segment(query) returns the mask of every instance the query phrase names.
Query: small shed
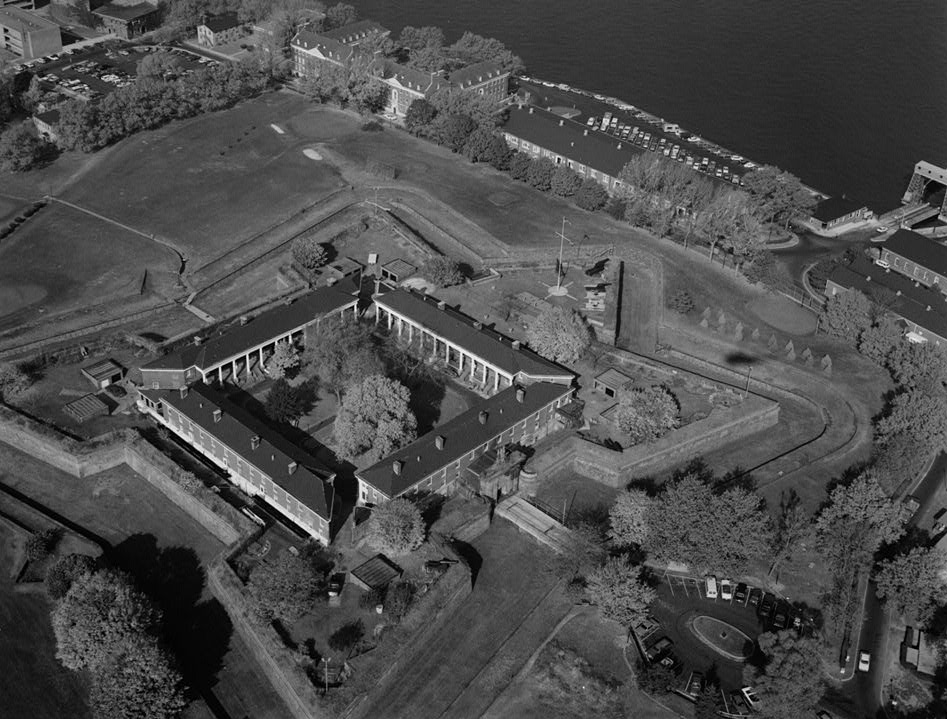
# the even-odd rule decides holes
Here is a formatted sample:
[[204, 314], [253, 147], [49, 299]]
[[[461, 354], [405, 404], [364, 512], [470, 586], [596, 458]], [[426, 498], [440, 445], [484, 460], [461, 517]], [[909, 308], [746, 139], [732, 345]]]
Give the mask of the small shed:
[[363, 271], [365, 265], [350, 257], [346, 256], [337, 259], [326, 267], [325, 271], [328, 276], [329, 283], [340, 281], [350, 277], [354, 277]]
[[359, 586], [366, 590], [383, 588], [396, 578], [401, 576], [403, 570], [382, 554], [379, 553], [351, 571], [352, 580]]
[[381, 278], [397, 283], [409, 277], [417, 272], [418, 267], [400, 258], [398, 258], [383, 265], [381, 269]]
[[81, 370], [82, 375], [90, 381], [96, 390], [100, 390], [123, 379], [125, 370], [122, 366], [110, 358], [101, 361], [83, 368]]
[[609, 368], [593, 379], [593, 385], [594, 389], [603, 393], [608, 397], [613, 398], [617, 397], [619, 393], [634, 382], [631, 378], [615, 368]]
[[78, 422], [82, 423], [96, 416], [107, 416], [109, 413], [109, 407], [103, 401], [93, 394], [88, 394], [64, 406], [63, 411]]

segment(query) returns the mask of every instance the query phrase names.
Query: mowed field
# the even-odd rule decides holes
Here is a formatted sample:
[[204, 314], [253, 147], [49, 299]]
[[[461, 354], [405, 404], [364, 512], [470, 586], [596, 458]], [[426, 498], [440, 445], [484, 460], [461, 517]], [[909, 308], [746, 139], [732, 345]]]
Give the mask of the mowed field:
[[138, 292], [145, 268], [151, 271], [175, 272], [179, 262], [173, 252], [139, 235], [69, 207], [53, 202], [36, 214], [11, 235], [0, 242], [0, 329], [35, 321], [63, 311], [103, 303]]
[[232, 109], [169, 125], [157, 130], [132, 136], [109, 151], [94, 169], [62, 195], [67, 200], [174, 243], [188, 258], [188, 271], [194, 271], [223, 252], [281, 222], [343, 184], [337, 172], [327, 163], [311, 160], [302, 153], [309, 140], [285, 131], [282, 135], [270, 126], [287, 122], [300, 113], [313, 115], [314, 138], [342, 136], [359, 130], [359, 122], [347, 114], [313, 107], [308, 100], [289, 92], [274, 92], [244, 103]]

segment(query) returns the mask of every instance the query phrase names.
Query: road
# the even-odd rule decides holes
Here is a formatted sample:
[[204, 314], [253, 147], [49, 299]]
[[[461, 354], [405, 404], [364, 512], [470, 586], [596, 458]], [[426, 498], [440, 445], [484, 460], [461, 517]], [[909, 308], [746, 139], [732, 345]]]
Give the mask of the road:
[[[884, 670], [888, 662], [888, 654], [899, 651], [899, 646], [885, 643], [888, 632], [889, 618], [876, 594], [874, 582], [868, 582], [863, 620], [858, 639], [852, 643], [852, 654], [857, 659], [857, 652], [862, 649], [870, 651], [872, 659], [870, 673], [856, 673], [852, 679], [845, 683], [843, 689], [829, 697], [829, 701], [836, 710], [841, 710], [850, 716], [871, 718], [885, 716], [881, 702], [881, 693], [886, 679]], [[921, 506], [908, 523], [908, 527], [918, 526], [927, 527], [930, 523], [929, 517], [940, 506], [947, 504], [947, 499], [941, 491], [947, 474], [947, 453], [942, 452], [936, 458], [927, 472], [909, 493], [918, 499]]]

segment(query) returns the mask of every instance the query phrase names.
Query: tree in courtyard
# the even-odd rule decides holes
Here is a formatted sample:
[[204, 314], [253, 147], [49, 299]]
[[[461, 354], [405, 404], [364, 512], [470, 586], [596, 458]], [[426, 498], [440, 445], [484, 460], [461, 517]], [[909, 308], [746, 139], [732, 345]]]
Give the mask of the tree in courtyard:
[[900, 335], [897, 341], [893, 343], [887, 358], [888, 364], [897, 383], [910, 390], [933, 391], [939, 393], [947, 380], [947, 352], [930, 342], [919, 344], [905, 341]]
[[649, 606], [656, 597], [655, 591], [642, 576], [641, 568], [633, 565], [624, 557], [609, 557], [602, 566], [594, 569], [587, 576], [587, 591], [590, 601], [598, 607], [603, 617], [617, 622], [626, 627], [646, 616]]
[[567, 309], [560, 307], [552, 307], [543, 310], [526, 330], [526, 339], [530, 346], [539, 354], [554, 361], [567, 364], [575, 363], [585, 354], [592, 342], [591, 330], [583, 317], [573, 309]]
[[173, 665], [172, 659], [153, 637], [139, 634], [128, 637], [119, 644], [105, 662], [93, 671], [90, 701], [93, 716], [99, 719], [115, 719], [129, 717], [140, 719], [173, 719], [179, 716], [188, 703], [184, 693], [182, 678]]
[[259, 563], [251, 570], [247, 586], [247, 591], [255, 614], [261, 621], [271, 621], [276, 618], [287, 623], [292, 623], [308, 612], [326, 589], [325, 577], [315, 567], [310, 556], [292, 554], [287, 550], [283, 550], [274, 561], [266, 560]]
[[765, 664], [760, 668], [749, 665], [744, 667], [744, 684], [753, 685], [760, 697], [766, 697], [762, 709], [765, 716], [774, 719], [796, 719], [800, 716], [814, 715], [815, 710], [826, 688], [818, 639], [800, 636], [795, 631], [788, 630], [775, 633], [761, 633], [758, 638], [759, 649], [765, 657]]
[[929, 547], [914, 547], [908, 552], [882, 562], [876, 575], [877, 595], [896, 613], [916, 621], [918, 625], [925, 626], [932, 616], [937, 607], [947, 602], [947, 585], [942, 574], [947, 558], [942, 551]]
[[458, 262], [448, 257], [440, 255], [436, 255], [428, 258], [422, 265], [420, 269], [422, 276], [438, 287], [447, 287], [459, 284], [465, 279]]
[[312, 365], [323, 387], [330, 388], [336, 393], [337, 399], [341, 402], [343, 390], [369, 376], [383, 371], [383, 365], [369, 327], [355, 320], [333, 316], [322, 318], [307, 345], [303, 361]]
[[306, 412], [312, 400], [312, 392], [306, 384], [296, 387], [292, 386], [285, 379], [281, 378], [274, 382], [267, 396], [264, 406], [264, 410], [269, 417], [276, 422], [283, 422], [290, 423], [296, 420]]
[[844, 340], [852, 345], [856, 345], [861, 333], [871, 325], [872, 303], [864, 294], [856, 290], [850, 290], [830, 296], [820, 317], [820, 327], [829, 334]]
[[416, 504], [405, 498], [396, 498], [373, 509], [365, 537], [372, 547], [386, 554], [399, 555], [406, 554], [420, 547], [424, 540], [425, 530], [422, 515]]
[[942, 446], [947, 440], [947, 397], [941, 392], [931, 394], [921, 390], [912, 390], [896, 395], [890, 405], [889, 413], [876, 423], [876, 437], [883, 443], [896, 434], [905, 433], [912, 435], [917, 446], [931, 448]]
[[813, 529], [812, 519], [802, 506], [801, 499], [794, 489], [782, 492], [780, 503], [780, 508], [775, 530], [772, 558], [768, 575], [772, 576], [778, 569], [781, 563], [789, 559], [798, 546], [812, 533]]
[[573, 197], [579, 189], [582, 183], [582, 178], [574, 171], [569, 167], [565, 165], [559, 165], [555, 170], [552, 176], [550, 185], [553, 193], [561, 197]]
[[295, 239], [291, 246], [291, 251], [293, 260], [309, 273], [313, 273], [325, 265], [328, 261], [329, 256], [326, 247], [313, 236], [305, 236]]
[[299, 367], [301, 359], [299, 351], [293, 342], [281, 342], [276, 345], [273, 353], [267, 362], [266, 371], [272, 378], [281, 379], [286, 376], [287, 372]]
[[428, 100], [421, 98], [417, 98], [409, 106], [405, 114], [405, 126], [408, 131], [415, 135], [422, 136], [427, 134], [437, 114], [435, 107]]
[[6, 127], [0, 134], [0, 170], [12, 172], [21, 172], [32, 168], [50, 155], [51, 147], [48, 142], [39, 136], [31, 122], [23, 122]]
[[608, 200], [608, 194], [604, 187], [598, 182], [590, 178], [582, 180], [575, 194], [575, 204], [582, 209], [592, 211], [596, 211], [604, 208]]
[[80, 577], [90, 575], [96, 570], [97, 562], [95, 558], [87, 555], [79, 554], [67, 554], [56, 561], [47, 571], [45, 579], [45, 586], [47, 594], [52, 600], [58, 600], [65, 596], [75, 581]]
[[896, 371], [894, 363], [889, 365], [889, 358], [898, 346], [914, 346], [904, 342], [901, 329], [891, 316], [882, 316], [873, 324], [862, 332], [858, 339], [857, 347], [859, 352], [883, 367], [890, 366]]
[[409, 390], [398, 382], [377, 374], [365, 377], [362, 381], [350, 387], [344, 397], [335, 421], [335, 432], [337, 455], [351, 462], [365, 453], [364, 463], [372, 463], [414, 440], [416, 436], [416, 418], [409, 408], [410, 398]]
[[619, 429], [630, 436], [632, 444], [648, 443], [660, 438], [679, 425], [679, 404], [669, 389], [664, 386], [656, 385], [646, 388], [640, 388], [623, 392], [618, 406], [615, 412], [615, 421]]
[[526, 180], [529, 185], [534, 188], [547, 193], [551, 188], [552, 179], [555, 172], [556, 166], [551, 159], [544, 157], [542, 158], [536, 158], [532, 160], [526, 176]]
[[617, 496], [609, 512], [610, 525], [609, 538], [613, 544], [620, 547], [631, 546], [643, 546], [647, 544], [649, 533], [649, 517], [654, 510], [655, 501], [643, 490], [637, 489], [630, 489]]
[[328, 645], [332, 650], [349, 655], [365, 637], [365, 629], [364, 624], [361, 619], [357, 619], [344, 624], [331, 635], [328, 640]]
[[113, 570], [103, 570], [92, 574], [81, 575], [75, 578], [71, 588], [52, 611], [52, 624], [57, 643], [57, 657], [64, 666], [75, 671], [88, 668], [95, 669], [110, 657], [124, 641], [132, 637], [151, 633], [160, 622], [161, 614], [150, 599], [133, 587], [131, 579], [123, 573]]

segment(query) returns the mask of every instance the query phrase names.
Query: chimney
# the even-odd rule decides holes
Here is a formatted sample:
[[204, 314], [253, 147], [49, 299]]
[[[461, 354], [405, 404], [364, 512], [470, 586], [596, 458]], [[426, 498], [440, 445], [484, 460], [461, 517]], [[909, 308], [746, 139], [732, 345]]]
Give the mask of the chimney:
[[442, 435], [437, 435], [435, 438], [435, 444], [437, 449], [441, 451], [444, 447], [445, 441], [445, 437]]
[[180, 388], [180, 395], [181, 399], [185, 399], [187, 397], [188, 393], [188, 387], [185, 386]]
[[200, 346], [202, 342], [202, 338], [200, 336], [196, 336], [193, 338], [193, 342], [195, 346]]
[[392, 466], [392, 468], [395, 475], [400, 475], [403, 467], [403, 462], [399, 460], [394, 460]]
[[239, 320], [240, 322], [241, 327], [242, 326], [246, 325], [249, 321], [249, 316], [247, 315], [241, 315]]
[[523, 404], [525, 397], [525, 389], [522, 387], [517, 387], [516, 392], [516, 401]]
[[529, 114], [533, 114], [534, 112], [534, 108], [532, 107], [530, 107], [529, 112]]
[[512, 349], [516, 351], [520, 350], [521, 348], [521, 344], [519, 340], [513, 340], [512, 343]]
[[560, 119], [559, 124], [560, 127], [564, 126], [564, 120]]
[[617, 148], [619, 150], [623, 149], [622, 148], [622, 143], [618, 143]]
[[261, 439], [259, 435], [255, 435], [251, 437], [250, 442], [251, 450], [255, 450], [260, 446]]
[[927, 305], [926, 307], [926, 311], [930, 311], [931, 309], [931, 305]]
[[583, 132], [584, 137], [585, 136], [588, 136], [588, 129], [586, 128]]
[[296, 470], [298, 466], [297, 462], [293, 461], [288, 463], [288, 474], [293, 475]]
[[215, 409], [213, 412], [213, 419], [215, 423], [219, 422], [221, 420], [222, 416], [222, 410], [220, 409]]
[[442, 311], [446, 309], [446, 302], [442, 300], [438, 301], [437, 305], [438, 309]]
[[484, 410], [481, 410], [478, 415], [479, 423], [483, 425], [487, 423], [488, 416], [488, 412]]
[[478, 321], [474, 321], [474, 328], [478, 330], [482, 330], [483, 326], [482, 322]]

